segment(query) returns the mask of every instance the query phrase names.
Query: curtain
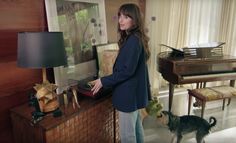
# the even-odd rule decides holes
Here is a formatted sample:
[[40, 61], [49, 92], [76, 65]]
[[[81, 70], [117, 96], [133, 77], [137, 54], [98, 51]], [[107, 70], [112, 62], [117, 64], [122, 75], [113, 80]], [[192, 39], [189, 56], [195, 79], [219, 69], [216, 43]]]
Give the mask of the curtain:
[[226, 44], [224, 48], [224, 53], [227, 54], [236, 56], [236, 21], [236, 1], [234, 0], [224, 0], [222, 6], [222, 14], [219, 16], [221, 16], [220, 33], [219, 31], [220, 39], [225, 42], [226, 42]]
[[[166, 81], [162, 79], [161, 75], [157, 72], [158, 67], [157, 62], [157, 54], [163, 51], [169, 50], [164, 47], [160, 46], [160, 44], [163, 44], [168, 45], [172, 47], [179, 48], [183, 46], [185, 42], [186, 37], [186, 33], [187, 27], [186, 29], [188, 14], [188, 0], [150, 0], [146, 1], [146, 20], [148, 31], [148, 36], [150, 37], [150, 41], [149, 45], [151, 49], [151, 57], [149, 63], [149, 73], [151, 81], [152, 89], [152, 90], [156, 95], [162, 86], [166, 86]], [[151, 20], [154, 16], [156, 19], [155, 21], [151, 21]]]
[[222, 9], [222, 0], [190, 0], [189, 12], [189, 16], [187, 28], [186, 45], [193, 45], [201, 43], [205, 43], [213, 41], [220, 41], [219, 36], [220, 36], [219, 29], [221, 21], [221, 17], [220, 17]]
[[[177, 48], [181, 48], [197, 44], [211, 42], [226, 42], [223, 48], [224, 54], [236, 55], [236, 35], [236, 0], [146, 0], [146, 20], [148, 31], [148, 35], [150, 38], [151, 58], [149, 62], [149, 72], [152, 86], [152, 90], [157, 91], [162, 87], [166, 86], [167, 82], [163, 80], [161, 76], [157, 71], [158, 66], [157, 63], [157, 54], [168, 49], [160, 46], [160, 44], [165, 44]], [[156, 18], [156, 21], [151, 21], [152, 16]]]

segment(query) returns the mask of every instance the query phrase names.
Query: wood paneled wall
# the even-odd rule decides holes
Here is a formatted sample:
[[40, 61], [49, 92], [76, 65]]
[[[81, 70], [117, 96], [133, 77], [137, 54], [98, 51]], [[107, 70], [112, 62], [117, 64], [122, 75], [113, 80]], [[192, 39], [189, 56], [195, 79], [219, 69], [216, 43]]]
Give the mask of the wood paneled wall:
[[41, 70], [35, 69], [25, 69], [17, 67], [16, 63], [17, 55], [17, 33], [25, 31], [46, 31], [47, 29], [46, 17], [44, 4], [44, 0], [1, 0], [0, 3], [0, 52], [0, 142], [12, 142], [11, 133], [11, 121], [9, 111], [11, 108], [21, 104], [27, 102], [28, 100], [27, 92], [33, 87], [35, 83], [41, 82]]

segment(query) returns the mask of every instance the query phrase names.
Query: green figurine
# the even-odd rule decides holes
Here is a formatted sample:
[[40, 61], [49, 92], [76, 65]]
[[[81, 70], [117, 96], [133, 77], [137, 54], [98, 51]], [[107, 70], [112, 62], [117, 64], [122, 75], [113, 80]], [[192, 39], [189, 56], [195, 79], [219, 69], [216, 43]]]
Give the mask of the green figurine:
[[153, 99], [149, 101], [148, 106], [146, 108], [147, 113], [151, 116], [160, 117], [161, 116], [161, 112], [163, 108], [163, 103], [162, 105], [157, 97], [154, 97]]

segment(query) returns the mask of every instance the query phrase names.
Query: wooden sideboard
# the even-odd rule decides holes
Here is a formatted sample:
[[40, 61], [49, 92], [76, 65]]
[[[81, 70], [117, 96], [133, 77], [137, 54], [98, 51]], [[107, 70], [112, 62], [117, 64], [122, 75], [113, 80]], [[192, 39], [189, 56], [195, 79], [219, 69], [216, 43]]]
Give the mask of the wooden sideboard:
[[119, 142], [118, 131], [118, 125], [117, 114], [111, 103], [111, 96], [107, 96], [96, 100], [88, 98], [84, 98], [79, 101], [81, 108], [79, 109], [74, 109], [70, 103], [66, 108], [63, 106], [59, 107], [64, 114], [60, 117], [55, 117], [51, 114], [46, 115], [41, 121], [34, 125], [32, 125], [31, 120], [31, 114], [34, 109], [27, 104], [22, 105], [11, 110], [11, 116], [15, 143], [110, 143]]

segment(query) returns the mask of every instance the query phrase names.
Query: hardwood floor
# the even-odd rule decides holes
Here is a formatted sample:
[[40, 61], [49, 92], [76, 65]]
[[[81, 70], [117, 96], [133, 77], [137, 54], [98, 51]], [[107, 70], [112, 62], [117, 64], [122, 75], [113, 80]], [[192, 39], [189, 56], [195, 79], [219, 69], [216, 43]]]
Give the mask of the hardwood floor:
[[[225, 132], [222, 131], [234, 127], [236, 127], [236, 98], [232, 98], [231, 103], [230, 105], [225, 107], [224, 112], [222, 109], [222, 105], [223, 101], [218, 101], [208, 102], [206, 105], [205, 113], [204, 115], [204, 119], [208, 120], [210, 116], [214, 116], [217, 120], [217, 124], [211, 131], [212, 133], [216, 132], [219, 134], [220, 138], [224, 139], [228, 139], [228, 141], [226, 140], [225, 143], [235, 143], [236, 141], [231, 139], [234, 137], [236, 140], [236, 136], [232, 136], [232, 138], [226, 138]], [[143, 124], [145, 132], [145, 143], [171, 143], [172, 135], [166, 126], [161, 124], [157, 120], [152, 117], [148, 116], [144, 120]], [[188, 102], [188, 97], [187, 90], [183, 88], [178, 88], [180, 89], [175, 89], [172, 108], [172, 112], [177, 115], [185, 115], [187, 114]], [[163, 104], [164, 106], [164, 110], [168, 110], [168, 90], [165, 90], [160, 93], [160, 100]], [[195, 141], [196, 140], [190, 138], [195, 137], [194, 133], [192, 133], [184, 135], [182, 143], [194, 143]], [[200, 116], [201, 110], [201, 108], [192, 108], [191, 113], [193, 115]], [[214, 143], [218, 142], [217, 139], [212, 141], [212, 140], [207, 141], [209, 140], [206, 139], [206, 143]], [[236, 135], [235, 131], [233, 135]], [[221, 131], [223, 132], [218, 132]]]

